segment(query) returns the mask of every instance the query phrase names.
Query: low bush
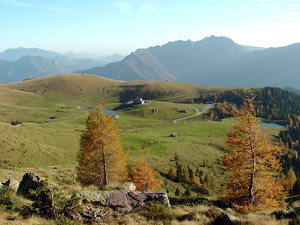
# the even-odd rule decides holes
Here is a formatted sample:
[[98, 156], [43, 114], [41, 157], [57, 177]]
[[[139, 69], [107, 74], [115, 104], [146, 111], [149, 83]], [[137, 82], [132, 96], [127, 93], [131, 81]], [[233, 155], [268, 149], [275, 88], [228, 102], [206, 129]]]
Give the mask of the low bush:
[[67, 217], [61, 215], [59, 216], [58, 217], [56, 221], [56, 225], [83, 225], [83, 224], [75, 220], [68, 219]]
[[58, 193], [58, 191], [50, 187], [47, 181], [44, 181], [41, 186], [34, 191], [32, 189], [30, 192], [30, 197], [34, 202], [30, 205], [24, 205], [21, 210], [20, 213], [21, 216], [25, 217], [25, 218], [35, 214], [44, 217], [48, 219], [55, 219], [60, 214], [69, 212], [74, 211], [81, 213], [83, 212], [83, 207], [80, 203], [80, 198], [74, 198], [68, 199], [61, 197]]
[[12, 189], [7, 186], [3, 186], [0, 190], [0, 205], [4, 206], [5, 210], [19, 211], [21, 209], [22, 205], [22, 204], [17, 197]]
[[294, 220], [289, 221], [289, 225], [300, 225], [300, 219], [298, 218], [296, 219], [292, 219]]
[[158, 202], [154, 203], [151, 203], [143, 209], [140, 213], [143, 216], [150, 220], [155, 221], [172, 221], [176, 217], [169, 207], [166, 206], [160, 203], [156, 203]]
[[191, 206], [198, 205], [200, 204], [210, 206], [214, 204], [207, 199], [207, 198], [189, 197], [169, 197], [170, 204], [173, 206], [178, 205], [182, 205]]

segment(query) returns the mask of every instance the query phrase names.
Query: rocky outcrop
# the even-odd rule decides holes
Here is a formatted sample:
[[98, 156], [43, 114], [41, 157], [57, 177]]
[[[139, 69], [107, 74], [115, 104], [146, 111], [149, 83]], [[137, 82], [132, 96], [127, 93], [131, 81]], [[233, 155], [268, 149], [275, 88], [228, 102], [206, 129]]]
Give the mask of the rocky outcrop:
[[29, 190], [34, 190], [38, 188], [41, 185], [44, 178], [43, 178], [32, 172], [31, 172], [24, 174], [24, 175], [21, 182], [20, 181], [19, 187], [17, 191], [17, 194], [20, 195], [27, 195], [29, 194]]
[[19, 182], [17, 182], [17, 181], [13, 179], [11, 179], [7, 180], [4, 184], [3, 182], [3, 186], [7, 186], [11, 188], [12, 190], [17, 191], [19, 186]]
[[148, 192], [130, 191], [126, 191], [115, 190], [111, 191], [82, 191], [72, 196], [75, 197], [80, 197], [83, 202], [87, 202], [106, 207], [109, 207], [120, 212], [127, 213], [139, 209], [144, 206], [151, 202], [159, 202], [165, 205], [170, 206], [169, 200], [167, 194], [168, 193], [156, 193]]

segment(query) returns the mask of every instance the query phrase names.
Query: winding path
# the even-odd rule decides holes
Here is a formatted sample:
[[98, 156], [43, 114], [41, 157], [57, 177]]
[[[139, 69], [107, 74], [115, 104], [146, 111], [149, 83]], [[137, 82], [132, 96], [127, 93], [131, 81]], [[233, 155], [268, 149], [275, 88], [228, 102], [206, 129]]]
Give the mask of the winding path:
[[192, 106], [193, 109], [195, 110], [196, 114], [189, 116], [177, 119], [172, 121], [174, 124], [178, 124], [179, 122], [179, 121], [195, 117], [204, 113], [208, 110], [212, 108], [214, 108], [214, 104], [205, 104], [201, 111], [199, 111], [199, 109], [195, 107]]

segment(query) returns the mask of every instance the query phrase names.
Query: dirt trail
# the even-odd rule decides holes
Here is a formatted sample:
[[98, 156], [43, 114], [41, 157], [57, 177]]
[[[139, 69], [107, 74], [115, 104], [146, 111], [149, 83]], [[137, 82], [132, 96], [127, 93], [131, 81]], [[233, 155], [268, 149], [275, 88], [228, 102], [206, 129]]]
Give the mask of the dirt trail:
[[189, 116], [181, 118], [174, 120], [173, 121], [174, 124], [178, 124], [179, 121], [195, 117], [204, 113], [208, 110], [212, 108], [214, 108], [214, 104], [208, 104], [204, 105], [204, 106], [201, 111], [195, 107], [191, 107], [195, 110], [196, 114]]

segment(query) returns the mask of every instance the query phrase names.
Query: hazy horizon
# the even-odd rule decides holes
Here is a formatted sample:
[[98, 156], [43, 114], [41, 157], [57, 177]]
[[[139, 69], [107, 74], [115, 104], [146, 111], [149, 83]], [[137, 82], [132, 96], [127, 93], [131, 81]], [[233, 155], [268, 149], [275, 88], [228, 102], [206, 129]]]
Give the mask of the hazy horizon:
[[300, 3], [294, 0], [279, 1], [275, 0], [230, 0], [225, 2], [220, 0], [211, 0], [203, 2], [191, 0], [184, 1], [176, 0], [167, 0], [163, 1], [153, 0], [121, 0], [103, 1], [89, 0], [85, 1], [75, 0], [26, 0], [0, 0], [1, 25], [3, 34], [0, 38], [0, 52], [7, 49], [20, 47], [29, 48], [39, 48], [62, 53], [72, 52], [77, 53], [90, 53], [105, 56], [117, 53], [126, 55], [140, 48], [165, 44], [170, 41], [185, 40], [197, 41], [212, 35], [229, 37], [238, 44], [262, 47], [278, 47], [300, 42], [300, 31], [296, 31], [300, 24]]

